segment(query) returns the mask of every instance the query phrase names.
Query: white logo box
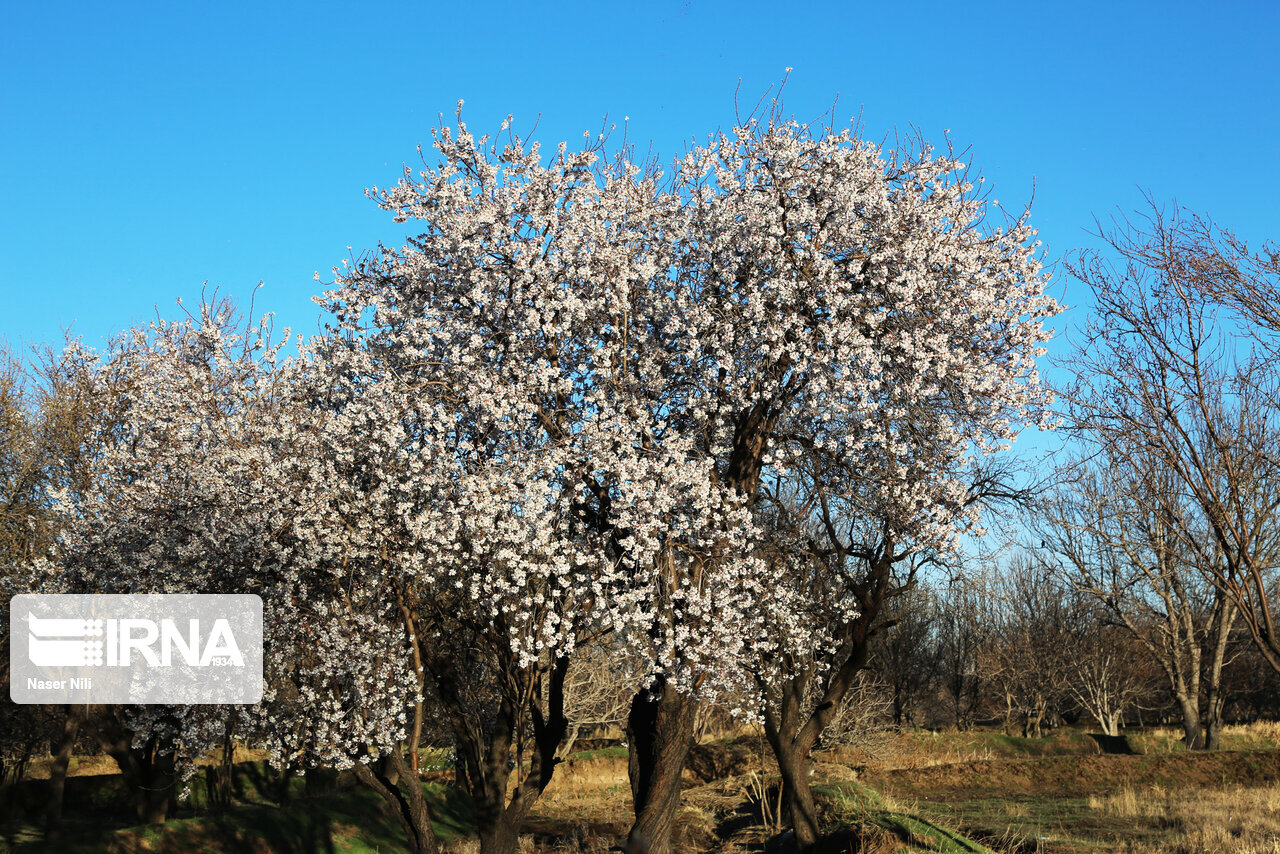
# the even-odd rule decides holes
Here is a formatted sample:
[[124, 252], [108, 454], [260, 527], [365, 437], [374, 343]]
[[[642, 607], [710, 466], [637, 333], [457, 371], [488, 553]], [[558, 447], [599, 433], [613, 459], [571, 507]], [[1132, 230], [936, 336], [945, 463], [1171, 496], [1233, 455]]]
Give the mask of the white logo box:
[[84, 594], [62, 595], [20, 594], [10, 601], [10, 697], [18, 704], [253, 704], [262, 698], [263, 625], [261, 597], [251, 594]]

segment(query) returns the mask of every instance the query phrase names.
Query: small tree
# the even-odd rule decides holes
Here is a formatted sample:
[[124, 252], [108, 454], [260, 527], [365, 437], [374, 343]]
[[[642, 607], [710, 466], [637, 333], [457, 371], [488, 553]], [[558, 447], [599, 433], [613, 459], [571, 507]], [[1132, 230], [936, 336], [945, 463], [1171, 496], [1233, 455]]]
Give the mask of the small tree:
[[1151, 688], [1150, 667], [1140, 644], [1123, 628], [1110, 619], [1102, 609], [1096, 606], [1086, 616], [1087, 621], [1072, 658], [1068, 680], [1068, 689], [1078, 705], [1097, 722], [1105, 735], [1119, 737], [1127, 713], [1146, 698]]
[[400, 663], [405, 642], [376, 578], [348, 571], [337, 545], [315, 541], [315, 509], [324, 490], [317, 412], [302, 395], [297, 363], [282, 362], [266, 321], [242, 328], [228, 302], [208, 302], [184, 321], [155, 323], [119, 336], [101, 356], [72, 343], [63, 360], [97, 409], [83, 489], [62, 493], [63, 531], [49, 557], [35, 562], [30, 581], [39, 589], [66, 592], [258, 592], [264, 600], [266, 691], [259, 707], [164, 706], [120, 707], [86, 721], [120, 764], [135, 793], [141, 821], [162, 821], [173, 802], [180, 775], [194, 771], [192, 760], [208, 748], [223, 747], [233, 731], [270, 746], [275, 763], [292, 768], [326, 765], [348, 766], [397, 805], [411, 845], [422, 850], [435, 847], [419, 784], [390, 792], [382, 765], [399, 763], [394, 746], [403, 736], [403, 711], [416, 686]]

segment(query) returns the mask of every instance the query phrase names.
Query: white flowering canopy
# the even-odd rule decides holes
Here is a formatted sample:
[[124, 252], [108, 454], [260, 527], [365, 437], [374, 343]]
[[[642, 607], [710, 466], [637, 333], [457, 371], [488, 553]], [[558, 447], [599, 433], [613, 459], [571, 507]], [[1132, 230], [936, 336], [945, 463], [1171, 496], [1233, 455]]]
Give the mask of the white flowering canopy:
[[177, 322], [159, 321], [119, 336], [102, 355], [73, 344], [63, 356], [99, 406], [95, 435], [86, 440], [91, 485], [83, 495], [62, 495], [63, 530], [54, 554], [32, 566], [33, 585], [48, 592], [156, 593], [249, 592], [264, 599], [265, 702], [258, 706], [131, 707], [128, 716], [139, 741], [161, 734], [193, 773], [193, 760], [230, 730], [270, 746], [277, 762], [343, 766], [403, 737], [405, 710], [418, 688], [402, 654], [404, 639], [394, 612], [376, 587], [348, 572], [336, 547], [317, 538], [330, 532], [316, 523], [328, 502], [319, 442], [321, 414], [302, 396], [308, 364], [281, 358], [288, 337], [272, 343], [268, 319], [241, 329], [227, 303], [206, 303], [197, 314]]
[[943, 547], [975, 519], [962, 474], [967, 461], [1009, 442], [1048, 402], [1034, 367], [1057, 304], [1047, 297], [1025, 216], [1006, 229], [982, 230], [985, 204], [964, 177], [963, 164], [927, 151], [890, 156], [851, 134], [772, 118], [715, 137], [677, 161], [670, 176], [602, 152], [604, 142], [549, 153], [513, 135], [476, 138], [462, 122], [435, 134], [437, 163], [374, 195], [383, 207], [423, 228], [406, 246], [358, 259], [318, 301], [330, 315], [329, 329], [286, 364], [261, 327], [234, 336], [220, 314], [138, 331], [103, 362], [74, 350], [110, 404], [92, 494], [68, 498], [60, 559], [39, 569], [68, 588], [127, 591], [260, 592], [266, 601], [268, 695], [243, 721], [268, 737], [279, 759], [341, 766], [397, 743], [419, 689], [402, 617], [409, 602], [469, 612], [528, 665], [570, 652], [584, 633], [618, 632], [676, 687], [718, 695], [741, 685], [744, 659], [766, 648], [813, 641], [796, 588], [777, 585], [761, 549], [756, 501], [762, 479], [821, 475], [854, 517], [887, 524], [919, 548]]
[[359, 475], [345, 519], [347, 546], [384, 556], [426, 589], [452, 587], [495, 621], [525, 661], [570, 651], [579, 630], [604, 626], [628, 634], [666, 677], [685, 687], [727, 688], [743, 651], [770, 641], [791, 605], [758, 554], [752, 503], [763, 473], [781, 477], [803, 456], [821, 455], [861, 514], [891, 523], [921, 548], [946, 544], [975, 519], [959, 469], [972, 455], [992, 452], [1042, 411], [1046, 398], [1034, 366], [1057, 305], [1047, 297], [1025, 216], [1006, 229], [981, 230], [986, 206], [964, 177], [963, 163], [926, 152], [889, 157], [851, 133], [811, 128], [774, 117], [718, 136], [679, 159], [669, 180], [622, 157], [606, 159], [600, 142], [573, 153], [562, 143], [550, 156], [512, 134], [476, 138], [462, 121], [435, 134], [437, 163], [371, 194], [400, 221], [415, 220], [424, 230], [398, 251], [384, 248], [341, 272], [322, 300], [334, 323], [314, 351], [335, 414], [331, 451]]

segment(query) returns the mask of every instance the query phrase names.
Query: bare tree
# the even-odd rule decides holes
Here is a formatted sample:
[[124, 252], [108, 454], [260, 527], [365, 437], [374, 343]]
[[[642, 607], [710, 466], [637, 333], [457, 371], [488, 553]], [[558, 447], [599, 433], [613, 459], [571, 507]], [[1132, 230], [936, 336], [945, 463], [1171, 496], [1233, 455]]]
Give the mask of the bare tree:
[[[1271, 246], [1261, 255], [1250, 255], [1245, 245], [1207, 219], [1177, 211], [1170, 216], [1153, 204], [1145, 216], [1102, 233], [1110, 252], [1085, 254], [1071, 265], [1071, 273], [1092, 290], [1097, 310], [1071, 364], [1078, 378], [1068, 394], [1067, 423], [1085, 443], [1106, 451], [1105, 465], [1140, 478], [1145, 471], [1158, 471], [1158, 481], [1131, 496], [1151, 523], [1160, 554], [1177, 553], [1222, 594], [1220, 621], [1237, 614], [1269, 665], [1280, 672], [1280, 640], [1274, 591], [1280, 552], [1280, 456], [1280, 374], [1272, 357], [1276, 332], [1277, 255]], [[1215, 645], [1213, 668], [1220, 668]]]
[[1068, 665], [1067, 690], [1076, 704], [1097, 722], [1104, 735], [1119, 737], [1127, 712], [1136, 708], [1150, 692], [1152, 681], [1145, 650], [1125, 628], [1116, 624], [1100, 605], [1083, 603], [1081, 632]]
[[889, 714], [895, 727], [916, 725], [920, 705], [938, 680], [940, 656], [936, 636], [940, 615], [936, 592], [928, 585], [922, 584], [892, 602], [887, 611], [887, 627], [873, 642], [873, 665], [888, 692], [890, 700]]
[[988, 579], [980, 572], [970, 572], [955, 580], [939, 594], [938, 647], [940, 679], [953, 724], [960, 730], [968, 730], [973, 726], [985, 687], [985, 675], [981, 669], [983, 653], [989, 635], [991, 623], [991, 600], [987, 593]]
[[986, 649], [987, 676], [1003, 686], [1007, 722], [1017, 716], [1024, 737], [1042, 737], [1045, 723], [1059, 717], [1067, 695], [1077, 639], [1081, 629], [1077, 604], [1066, 588], [1026, 553], [1015, 553], [996, 576], [990, 590], [995, 608]]
[[579, 646], [569, 664], [564, 683], [564, 700], [565, 714], [569, 722], [567, 735], [560, 746], [558, 756], [567, 758], [581, 733], [609, 729], [622, 729], [625, 725], [634, 694], [634, 686], [643, 680], [645, 665], [644, 660], [612, 634], [586, 642]]
[[1072, 585], [1090, 596], [1141, 645], [1159, 667], [1179, 710], [1188, 748], [1217, 747], [1223, 703], [1222, 674], [1237, 610], [1227, 595], [1208, 581], [1215, 570], [1200, 561], [1214, 559], [1209, 552], [1186, 545], [1198, 533], [1212, 541], [1194, 503], [1177, 500], [1176, 483], [1159, 458], [1104, 448], [1045, 502], [1040, 532], [1043, 546], [1058, 557], [1061, 570]]

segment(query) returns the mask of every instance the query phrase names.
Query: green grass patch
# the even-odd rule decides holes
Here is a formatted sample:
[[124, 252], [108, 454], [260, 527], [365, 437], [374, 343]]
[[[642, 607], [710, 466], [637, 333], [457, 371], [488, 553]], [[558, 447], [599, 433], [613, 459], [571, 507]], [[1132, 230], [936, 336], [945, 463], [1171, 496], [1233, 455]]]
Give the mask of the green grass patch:
[[992, 849], [942, 824], [934, 817], [924, 814], [913, 804], [909, 809], [856, 780], [814, 788], [814, 794], [824, 809], [824, 831], [829, 834], [851, 833], [858, 837], [866, 837], [868, 827], [878, 828], [906, 843], [908, 851], [929, 851], [950, 854], [994, 854]]
[[[397, 819], [378, 795], [345, 779], [335, 790], [308, 796], [303, 779], [264, 781], [253, 767], [237, 767], [236, 790], [242, 797], [226, 810], [211, 811], [202, 780], [192, 787], [193, 791], [176, 816], [159, 825], [128, 826], [127, 804], [118, 804], [113, 812], [87, 811], [83, 803], [68, 799], [63, 838], [54, 843], [42, 840], [38, 815], [7, 823], [0, 835], [0, 851], [70, 854], [132, 854], [143, 851], [164, 854], [250, 852], [254, 854], [384, 854], [406, 850], [407, 840]], [[444, 843], [474, 833], [474, 811], [469, 798], [457, 789], [437, 783], [423, 783], [437, 836]], [[68, 782], [97, 783], [93, 788], [80, 784], [88, 793], [108, 787], [119, 778], [74, 778]], [[284, 796], [281, 803], [267, 801], [269, 795]], [[113, 799], [98, 791], [99, 799], [109, 804]]]
[[594, 749], [575, 752], [569, 755], [572, 759], [577, 760], [606, 759], [628, 759], [628, 748], [621, 746], [610, 746]]

